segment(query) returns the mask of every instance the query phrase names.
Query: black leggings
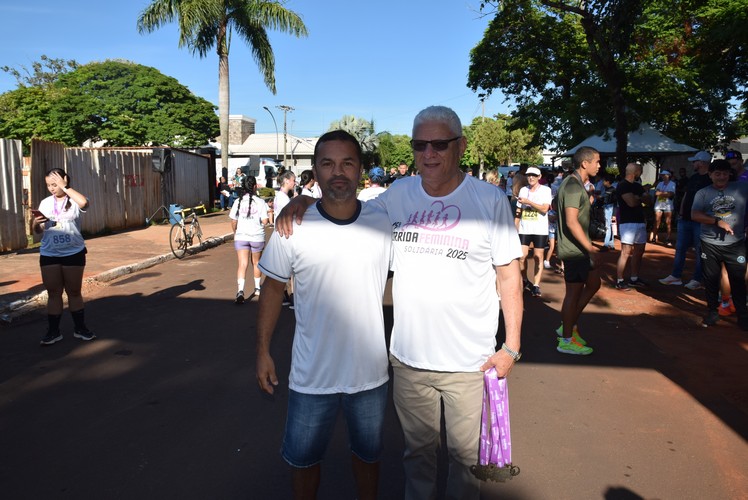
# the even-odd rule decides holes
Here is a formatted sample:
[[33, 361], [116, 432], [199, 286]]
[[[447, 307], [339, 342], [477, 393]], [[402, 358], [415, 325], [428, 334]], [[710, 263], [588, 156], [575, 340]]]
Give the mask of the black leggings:
[[738, 317], [748, 317], [748, 309], [746, 305], [746, 285], [745, 281], [746, 265], [746, 248], [743, 240], [725, 246], [715, 245], [702, 239], [701, 244], [703, 273], [708, 310], [717, 311], [719, 304], [719, 298], [721, 274], [721, 264], [725, 265], [731, 289], [732, 297]]

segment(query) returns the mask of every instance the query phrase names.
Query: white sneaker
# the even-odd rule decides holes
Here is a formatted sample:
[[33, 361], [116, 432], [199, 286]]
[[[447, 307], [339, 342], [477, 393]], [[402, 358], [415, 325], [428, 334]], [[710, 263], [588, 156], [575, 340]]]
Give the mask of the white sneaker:
[[699, 282], [695, 280], [691, 280], [684, 286], [687, 288], [691, 290], [698, 290], [702, 288], [703, 288], [702, 284]]
[[671, 275], [666, 276], [668, 277], [659, 280], [660, 283], [664, 285], [683, 285], [682, 280]]
[[545, 269], [551, 269], [552, 267], [549, 261], [548, 260], [544, 260], [543, 264]]

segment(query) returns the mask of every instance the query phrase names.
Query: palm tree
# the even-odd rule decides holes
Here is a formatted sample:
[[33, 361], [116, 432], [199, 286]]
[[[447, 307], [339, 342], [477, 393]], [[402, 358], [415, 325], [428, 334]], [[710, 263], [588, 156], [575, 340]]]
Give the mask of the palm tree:
[[219, 59], [219, 120], [221, 140], [221, 158], [223, 167], [228, 167], [229, 115], [229, 63], [228, 59], [232, 32], [238, 34], [251, 49], [252, 55], [264, 77], [265, 84], [272, 93], [276, 93], [274, 69], [274, 56], [267, 32], [268, 28], [292, 34], [297, 37], [307, 36], [307, 29], [299, 15], [285, 8], [279, 1], [261, 0], [154, 0], [139, 16], [137, 26], [139, 33], [149, 33], [174, 20], [178, 21], [180, 33], [179, 48], [186, 46], [203, 59], [214, 46]]
[[362, 149], [363, 156], [362, 160], [366, 169], [374, 162], [379, 145], [379, 137], [375, 132], [373, 119], [372, 121], [350, 115], [345, 115], [339, 120], [333, 121], [327, 131], [340, 129], [346, 131], [358, 139]]

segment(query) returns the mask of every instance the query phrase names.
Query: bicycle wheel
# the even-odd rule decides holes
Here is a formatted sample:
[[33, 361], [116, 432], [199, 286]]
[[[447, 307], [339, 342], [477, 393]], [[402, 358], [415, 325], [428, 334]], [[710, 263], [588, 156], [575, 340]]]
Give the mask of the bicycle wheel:
[[175, 257], [180, 259], [184, 257], [187, 249], [187, 238], [183, 227], [180, 224], [176, 223], [171, 226], [170, 233], [170, 238], [169, 240], [171, 249]]
[[198, 244], [202, 247], [202, 238], [203, 234], [198, 220], [197, 217], [194, 221], [194, 227], [193, 229], [194, 233], [198, 240]]

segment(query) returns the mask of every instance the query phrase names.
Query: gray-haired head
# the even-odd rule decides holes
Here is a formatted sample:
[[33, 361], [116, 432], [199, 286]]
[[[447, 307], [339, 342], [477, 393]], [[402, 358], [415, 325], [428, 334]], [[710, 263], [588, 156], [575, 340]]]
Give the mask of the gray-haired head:
[[450, 108], [443, 106], [430, 106], [419, 112], [414, 119], [412, 133], [414, 137], [416, 129], [421, 125], [427, 122], [438, 122], [446, 125], [455, 136], [462, 136], [462, 127], [461, 122], [457, 114]]

